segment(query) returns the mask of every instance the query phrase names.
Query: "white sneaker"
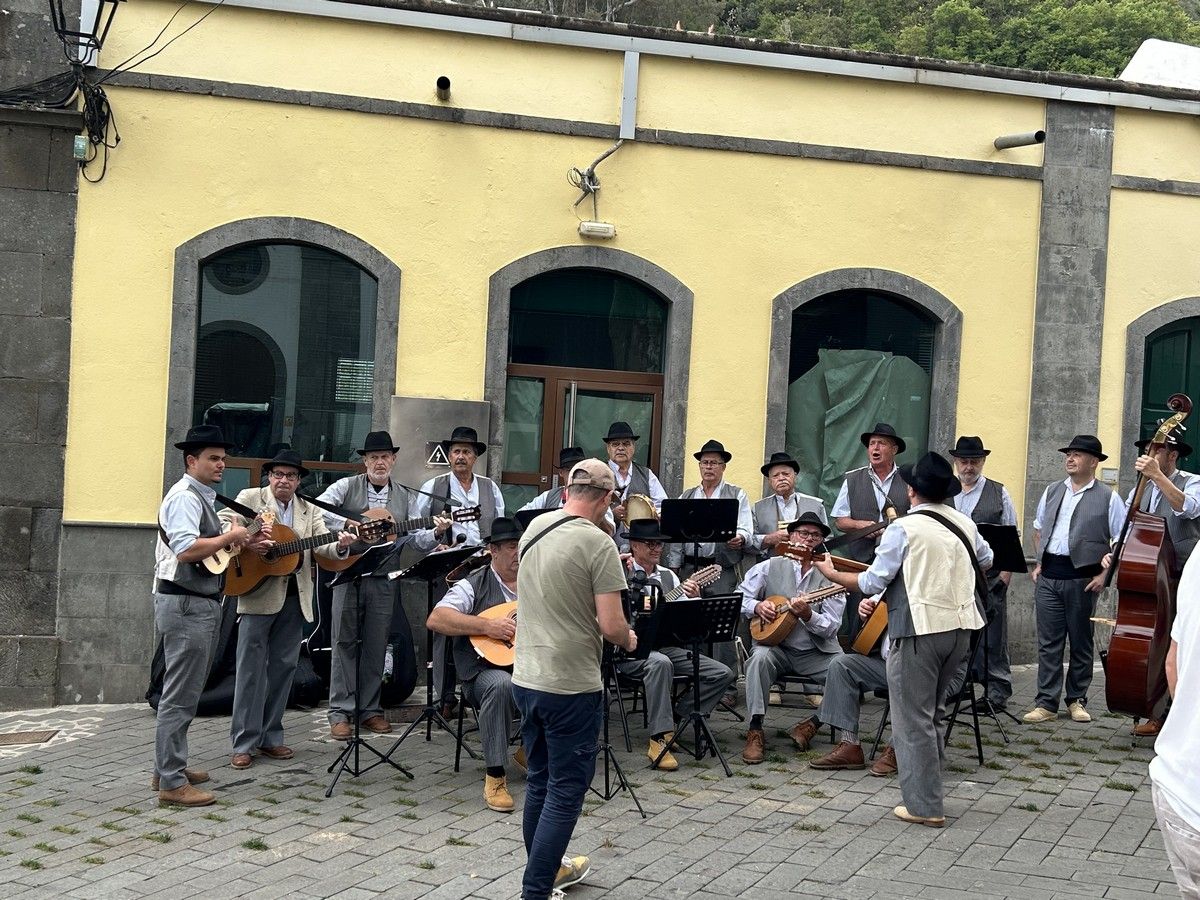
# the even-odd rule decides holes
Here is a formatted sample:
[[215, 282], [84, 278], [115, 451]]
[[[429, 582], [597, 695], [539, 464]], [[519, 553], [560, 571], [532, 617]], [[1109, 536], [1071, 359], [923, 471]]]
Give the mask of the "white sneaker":
[[1058, 717], [1058, 713], [1042, 707], [1036, 707], [1023, 715], [1022, 720], [1027, 723], [1039, 723], [1053, 720]]
[[1068, 709], [1072, 720], [1076, 722], [1086, 723], [1092, 721], [1092, 717], [1080, 701], [1076, 701], [1069, 704]]

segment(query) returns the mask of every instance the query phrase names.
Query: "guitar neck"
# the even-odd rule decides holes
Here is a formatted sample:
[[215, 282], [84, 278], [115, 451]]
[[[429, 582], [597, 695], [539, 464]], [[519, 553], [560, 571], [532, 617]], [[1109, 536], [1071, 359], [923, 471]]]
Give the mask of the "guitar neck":
[[276, 544], [270, 548], [271, 557], [278, 558], [295, 553], [303, 552], [338, 540], [338, 535], [331, 533], [293, 540]]

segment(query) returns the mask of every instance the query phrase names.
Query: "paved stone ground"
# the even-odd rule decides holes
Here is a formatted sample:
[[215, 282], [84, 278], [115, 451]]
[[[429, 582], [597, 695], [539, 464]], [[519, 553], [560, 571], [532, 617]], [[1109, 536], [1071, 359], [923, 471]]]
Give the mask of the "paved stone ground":
[[[642, 821], [625, 793], [605, 803], [590, 796], [571, 848], [593, 857], [592, 875], [568, 893], [576, 900], [600, 897], [924, 897], [1177, 897], [1153, 815], [1146, 770], [1152, 749], [1132, 742], [1128, 719], [1106, 713], [1096, 700], [1093, 724], [1012, 725], [1007, 746], [993, 724], [984, 728], [985, 764], [978, 766], [968, 730], [955, 732], [946, 765], [948, 828], [937, 830], [899, 823], [889, 812], [900, 801], [897, 783], [858, 772], [822, 773], [810, 769], [782, 732], [807, 710], [776, 710], [768, 720], [768, 762], [753, 768], [740, 763], [743, 727], [726, 713], [715, 716], [715, 727], [735, 774], [726, 779], [715, 760], [682, 758], [678, 773], [652, 773], [646, 766], [643, 735], [635, 728], [635, 754], [627, 754], [614, 727], [619, 756], [649, 817]], [[481, 764], [465, 759], [462, 773], [453, 773], [453, 738], [438, 733], [430, 743], [410, 737], [396, 756], [416, 774], [412, 782], [385, 767], [340, 782], [332, 799], [324, 799], [328, 766], [341, 746], [329, 741], [321, 711], [289, 712], [286, 724], [297, 757], [284, 763], [259, 760], [246, 772], [228, 768], [228, 718], [200, 719], [191, 728], [192, 763], [212, 770], [220, 805], [200, 810], [160, 810], [149, 786], [154, 714], [145, 705], [67, 707], [0, 714], [0, 733], [43, 727], [63, 730], [46, 745], [0, 748], [0, 897], [277, 897], [516, 898], [524, 859], [520, 830], [521, 777], [509, 776], [519, 811], [506, 817], [483, 807]], [[1017, 699], [1033, 696], [1033, 672], [1016, 672]], [[883, 704], [870, 701], [865, 721], [876, 723]], [[1103, 678], [1098, 673], [1092, 697], [1103, 697]], [[372, 737], [373, 745], [386, 749], [392, 740]]]

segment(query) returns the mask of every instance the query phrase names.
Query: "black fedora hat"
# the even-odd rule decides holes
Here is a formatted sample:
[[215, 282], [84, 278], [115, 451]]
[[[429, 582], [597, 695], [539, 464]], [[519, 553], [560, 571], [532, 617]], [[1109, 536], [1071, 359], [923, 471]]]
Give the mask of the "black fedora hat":
[[518, 541], [523, 532], [523, 528], [512, 518], [501, 516], [493, 520], [490, 533], [482, 539], [484, 543], [493, 544], [509, 541]]
[[198, 425], [189, 429], [184, 439], [174, 444], [177, 449], [185, 450], [200, 449], [207, 447], [218, 447], [228, 450], [237, 445], [226, 441], [220, 428], [214, 425]]
[[699, 461], [704, 453], [715, 453], [720, 455], [724, 462], [728, 463], [732, 458], [732, 454], [725, 450], [722, 443], [718, 441], [710, 439], [692, 456]]
[[1085, 452], [1096, 457], [1102, 462], [1109, 458], [1102, 450], [1102, 445], [1099, 439], [1093, 435], [1081, 434], [1073, 437], [1069, 445], [1058, 450], [1063, 454], [1073, 451]]
[[949, 461], [937, 453], [929, 451], [912, 464], [906, 464], [899, 467], [899, 476], [921, 497], [932, 502], [941, 502], [961, 492], [961, 485]]
[[661, 532], [658, 520], [654, 519], [636, 519], [629, 524], [628, 529], [620, 534], [621, 538], [631, 541], [650, 541], [669, 542], [673, 538]]
[[968, 459], [982, 458], [990, 455], [991, 451], [985, 448], [981, 438], [977, 436], [960, 436], [957, 440], [955, 447], [948, 452], [952, 457]]
[[889, 438], [896, 442], [898, 449], [898, 453], [903, 453], [906, 449], [906, 442], [898, 435], [893, 426], [887, 423], [881, 422], [877, 422], [871, 431], [865, 432], [860, 435], [860, 441], [864, 447], [868, 446], [871, 436], [877, 436]]
[[395, 445], [388, 431], [372, 431], [367, 435], [362, 448], [359, 448], [356, 452], [360, 455], [365, 455], [370, 452], [386, 451], [393, 453], [398, 452], [399, 447]]
[[289, 466], [299, 472], [301, 478], [308, 474], [308, 469], [305, 468], [300, 459], [300, 454], [288, 446], [277, 452], [272, 460], [263, 463], [263, 468], [268, 472], [278, 466]]
[[273, 458], [263, 465], [263, 469], [268, 472], [272, 471], [276, 466], [288, 466], [297, 469], [300, 477], [304, 477], [309, 474], [309, 470], [302, 465], [302, 459], [299, 453], [289, 448], [284, 448], [279, 450]]
[[759, 469], [764, 477], [768, 476], [770, 470], [776, 466], [783, 465], [790, 467], [794, 472], [799, 473], [800, 469], [799, 463], [786, 452], [777, 452], [772, 454], [768, 461]]
[[557, 468], [562, 469], [568, 469], [588, 457], [580, 447], [565, 447], [560, 450], [558, 456]]
[[608, 432], [603, 438], [604, 442], [627, 439], [638, 440], [640, 436], [632, 431], [631, 426], [626, 421], [618, 421], [610, 424]]
[[815, 512], [807, 511], [793, 521], [788, 523], [786, 529], [789, 534], [793, 531], [804, 525], [814, 526], [822, 532], [823, 537], [828, 537], [832, 530], [823, 522]]
[[[1177, 450], [1181, 458], [1189, 456], [1193, 450], [1190, 444], [1183, 440], [1184, 427], [1178, 426], [1168, 434], [1166, 445], [1167, 449]], [[1157, 432], [1157, 427], [1149, 436], [1137, 441], [1135, 445], [1139, 451], [1144, 452]], [[1158, 426], [1162, 425], [1163, 420], [1159, 420]]]
[[476, 430], [468, 426], [459, 426], [454, 428], [450, 438], [441, 442], [442, 450], [448, 453], [453, 444], [466, 444], [472, 446], [477, 456], [483, 455], [487, 449], [487, 445], [479, 441]]

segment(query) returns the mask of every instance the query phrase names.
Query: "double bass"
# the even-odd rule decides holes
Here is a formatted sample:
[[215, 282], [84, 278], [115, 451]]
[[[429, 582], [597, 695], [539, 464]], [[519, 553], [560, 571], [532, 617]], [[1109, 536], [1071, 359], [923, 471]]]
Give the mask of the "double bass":
[[[1105, 582], [1106, 587], [1111, 583], [1115, 572], [1118, 594], [1116, 619], [1106, 658], [1106, 702], [1109, 709], [1141, 719], [1161, 720], [1168, 698], [1165, 663], [1174, 615], [1178, 584], [1176, 555], [1164, 518], [1139, 509], [1148, 481], [1139, 472], [1132, 500]], [[1173, 394], [1166, 405], [1174, 413], [1162, 422], [1144, 452], [1151, 456], [1168, 443], [1171, 431], [1182, 423], [1192, 410], [1192, 401], [1185, 394]]]

